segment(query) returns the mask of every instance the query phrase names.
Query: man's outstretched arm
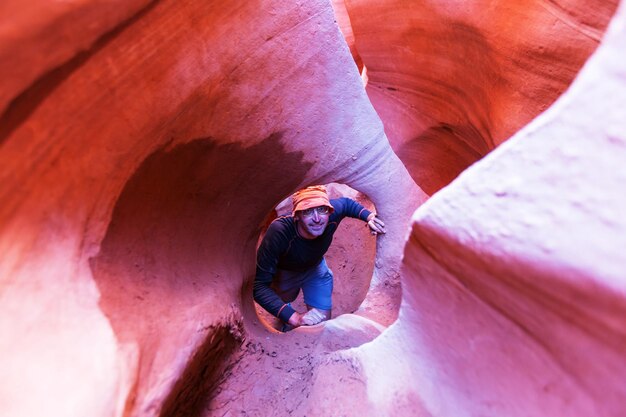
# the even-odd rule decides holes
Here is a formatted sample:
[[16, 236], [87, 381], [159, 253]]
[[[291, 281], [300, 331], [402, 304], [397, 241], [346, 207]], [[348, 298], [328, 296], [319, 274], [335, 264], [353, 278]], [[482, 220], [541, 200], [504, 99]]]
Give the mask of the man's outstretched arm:
[[361, 219], [361, 220], [366, 221], [372, 235], [382, 234], [386, 233], [384, 222], [374, 213], [368, 210], [356, 201], [346, 197], [343, 197], [338, 199], [332, 200], [333, 205], [338, 213], [343, 217], [349, 217]]

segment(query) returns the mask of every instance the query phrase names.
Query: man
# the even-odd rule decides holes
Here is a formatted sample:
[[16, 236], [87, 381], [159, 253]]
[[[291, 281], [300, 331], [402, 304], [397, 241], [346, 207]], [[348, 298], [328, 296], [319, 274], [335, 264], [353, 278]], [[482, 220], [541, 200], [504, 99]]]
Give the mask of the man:
[[[292, 196], [293, 212], [291, 216], [280, 217], [271, 223], [258, 249], [256, 274], [253, 292], [255, 301], [270, 313], [285, 322], [284, 330], [303, 325], [313, 325], [331, 318], [332, 302], [333, 276], [324, 258], [339, 224], [344, 217], [358, 218], [367, 222], [372, 234], [385, 233], [385, 224], [374, 214], [352, 199], [344, 198], [329, 200], [325, 186], [311, 186], [297, 192]], [[298, 295], [301, 288], [308, 311], [304, 313], [296, 311], [290, 304]]]

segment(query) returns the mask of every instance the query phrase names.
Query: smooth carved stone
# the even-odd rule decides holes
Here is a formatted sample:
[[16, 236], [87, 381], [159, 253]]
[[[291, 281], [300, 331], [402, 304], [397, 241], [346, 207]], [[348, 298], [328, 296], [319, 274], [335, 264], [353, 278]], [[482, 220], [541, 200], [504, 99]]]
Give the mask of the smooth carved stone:
[[332, 0], [332, 5], [334, 10], [338, 25], [344, 37], [360, 73], [363, 68], [363, 64], [356, 48], [354, 35], [347, 8], [344, 0]]
[[84, 54], [107, 39], [103, 35], [110, 32], [123, 29], [129, 20], [150, 3], [148, 0], [116, 0], [103, 2], [89, 1], [72, 1], [54, 2], [43, 0], [3, 0], [0, 6], [0, 63], [0, 114], [5, 111], [9, 103], [46, 74], [52, 71], [63, 73], [62, 67], [82, 60]]
[[[341, 182], [367, 195], [387, 223], [390, 235], [378, 239], [377, 262], [381, 268], [362, 280], [373, 290], [362, 303], [360, 315], [394, 321], [400, 297], [399, 268], [406, 227], [413, 211], [425, 198], [391, 149], [327, 1], [204, 2], [166, 0], [152, 3], [128, 21], [134, 3], [106, 13], [117, 3], [76, 2], [54, 3], [35, 12], [8, 2], [2, 10], [22, 11], [9, 29], [21, 35], [13, 43], [2, 37], [3, 55], [25, 71], [2, 79], [4, 104], [11, 102], [0, 118], [0, 345], [0, 414], [20, 416], [163, 416], [197, 415], [206, 408], [244, 342], [281, 337], [261, 326], [254, 311], [250, 287], [255, 271], [255, 248], [265, 218], [283, 198], [305, 184]], [[273, 349], [272, 360], [285, 360], [305, 375], [315, 366], [299, 349]], [[272, 386], [266, 378], [244, 374], [234, 384], [250, 381], [276, 394], [294, 373], [273, 368], [278, 385]], [[362, 333], [361, 325], [340, 327], [358, 336], [359, 345], [380, 332], [377, 322]], [[46, 38], [27, 39], [35, 16], [41, 19]], [[347, 333], [344, 342], [317, 353], [320, 362], [332, 350], [357, 344]], [[361, 252], [344, 256], [352, 264], [359, 263]], [[257, 406], [272, 407], [261, 397], [255, 399]], [[317, 336], [303, 333], [312, 347]]]
[[[626, 177], [626, 125], [622, 110], [626, 107], [626, 62], [623, 58], [626, 44], [626, 9], [622, 6], [598, 50], [594, 53], [568, 91], [552, 107], [416, 211], [404, 257], [402, 318], [378, 339], [348, 357], [362, 365], [373, 405], [379, 406], [378, 415], [489, 416], [588, 416], [617, 417], [625, 414], [626, 374], [626, 260], [623, 249], [626, 245], [626, 194], [622, 191]], [[381, 365], [377, 357], [399, 358]]]
[[599, 43], [605, 28], [617, 5], [618, 0], [589, 2], [583, 1], [551, 2], [536, 0], [513, 4], [509, 1], [462, 1], [345, 0], [357, 51], [366, 69], [368, 94], [385, 125], [385, 130], [394, 149], [420, 187], [429, 194], [441, 189], [466, 168], [500, 144], [544, 110], [567, 88], [584, 62]]
[[[0, 414], [10, 416], [210, 416], [252, 409], [260, 415], [391, 415], [624, 416], [625, 295], [623, 167], [626, 132], [621, 110], [626, 106], [624, 9], [596, 55], [559, 103], [414, 214], [427, 197], [412, 179], [431, 176], [421, 184], [433, 191], [516, 131], [559, 95], [597, 44], [615, 3], [567, 3], [567, 14], [550, 2], [525, 4], [430, 2], [347, 3], [357, 49], [370, 73], [369, 92], [410, 171], [397, 159], [369, 100], [328, 1], [207, 2], [163, 0], [144, 7], [144, 3], [55, 2], [36, 12], [7, 1], [0, 7], [16, 18], [0, 36], [1, 58], [14, 59], [19, 72], [3, 67], [0, 131]], [[279, 334], [263, 326], [255, 313], [250, 289], [255, 267], [255, 248], [265, 221], [279, 202], [304, 184], [341, 182], [367, 195], [387, 225], [388, 234], [376, 239], [376, 257], [367, 295], [358, 310], [326, 325]], [[424, 155], [401, 147], [420, 134]], [[406, 50], [413, 59], [394, 59]], [[348, 262], [360, 262], [358, 252]]]

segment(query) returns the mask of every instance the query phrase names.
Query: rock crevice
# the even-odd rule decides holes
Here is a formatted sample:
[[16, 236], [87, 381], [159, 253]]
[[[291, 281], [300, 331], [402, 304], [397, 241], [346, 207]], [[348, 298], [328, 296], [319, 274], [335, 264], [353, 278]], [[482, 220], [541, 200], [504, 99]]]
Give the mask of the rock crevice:
[[[342, 415], [377, 416], [556, 415], [618, 417], [624, 415], [624, 270], [624, 140], [624, 6], [614, 15], [618, 2], [472, 1], [467, 2], [378, 0], [232, 1], [43, 2], [32, 0], [0, 5], [0, 58], [11, 63], [0, 70], [0, 350], [0, 412], [4, 415], [81, 417], [85, 416]], [[367, 196], [387, 225], [388, 233], [368, 242], [374, 256], [363, 302], [323, 325], [280, 334], [264, 326], [256, 314], [249, 287], [254, 277], [256, 244], [274, 206], [300, 187], [338, 182]], [[338, 242], [340, 265], [361, 264], [361, 249]]]

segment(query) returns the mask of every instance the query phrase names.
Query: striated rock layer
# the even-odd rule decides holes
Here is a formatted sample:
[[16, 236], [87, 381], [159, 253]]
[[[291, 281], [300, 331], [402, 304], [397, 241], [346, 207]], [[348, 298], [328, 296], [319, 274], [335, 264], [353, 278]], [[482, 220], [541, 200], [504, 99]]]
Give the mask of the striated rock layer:
[[[133, 24], [131, 18], [138, 17], [137, 13], [149, 4], [150, 0], [136, 0], [99, 2], [93, 1], [75, 1], [53, 2], [42, 0], [4, 0], [0, 6], [0, 18], [2, 22], [0, 29], [0, 60], [3, 64], [0, 68], [0, 78], [2, 82], [0, 93], [0, 114], [6, 110], [11, 100], [37, 81], [43, 81], [42, 76], [69, 61], [81, 61], [86, 58], [83, 54], [99, 41], [104, 33], [121, 29], [124, 25]], [[63, 70], [56, 74], [62, 78]]]
[[[3, 31], [0, 35], [0, 50], [20, 67], [30, 68], [0, 80], [7, 108], [0, 120], [0, 289], [0, 392], [2, 416], [171, 416], [196, 415], [203, 409], [245, 337], [279, 337], [260, 325], [253, 309], [249, 288], [255, 265], [255, 246], [266, 217], [280, 201], [304, 184], [342, 182], [368, 196], [388, 225], [389, 235], [380, 239], [369, 293], [359, 314], [389, 323], [395, 319], [399, 302], [399, 267], [406, 226], [414, 209], [425, 199], [389, 146], [327, 1], [288, 2], [272, 1], [207, 2], [166, 0], [149, 4], [74, 2], [37, 7], [39, 2], [3, 4]], [[13, 11], [19, 11], [19, 17], [7, 24]], [[93, 12], [102, 19], [94, 26]], [[348, 256], [356, 263], [361, 253]]]
[[[393, 10], [409, 43], [377, 41], [395, 51], [407, 45], [425, 45], [439, 64], [429, 76], [445, 79], [443, 103], [464, 103], [453, 109], [423, 105], [419, 109], [432, 123], [412, 123], [413, 103], [383, 106], [372, 92], [381, 76], [359, 34], [368, 21], [359, 2], [346, 2], [349, 19], [339, 19], [344, 32], [351, 20], [356, 38], [351, 52], [343, 39], [330, 1], [235, 1], [84, 2], [5, 2], [1, 7], [0, 56], [15, 63], [0, 79], [0, 414], [10, 416], [141, 416], [304, 415], [395, 416], [553, 415], [623, 416], [625, 328], [624, 247], [623, 155], [626, 133], [620, 110], [625, 106], [624, 10], [615, 18], [612, 31], [573, 86], [555, 106], [415, 212], [428, 196], [413, 181], [415, 177], [430, 193], [454, 177], [458, 171], [508, 137], [556, 98], [597, 44], [615, 3], [567, 3], [577, 20], [566, 20], [554, 2], [528, 3], [525, 9], [493, 2], [403, 2], [367, 8], [379, 26], [388, 20], [383, 10]], [[300, 186], [333, 182], [345, 184], [367, 196], [387, 224], [388, 234], [378, 238], [368, 294], [358, 310], [321, 325], [280, 335], [262, 324], [255, 311], [251, 295], [256, 243], [276, 205]], [[444, 134], [462, 138], [471, 152], [462, 153], [455, 140], [444, 141], [453, 157], [441, 160], [439, 146], [417, 165], [408, 160], [395, 131], [432, 133], [433, 144]], [[362, 56], [370, 78], [369, 91], [408, 170], [394, 153], [366, 93], [353, 56]], [[384, 63], [397, 66], [408, 78], [423, 76], [421, 60], [401, 62], [390, 58]], [[514, 40], [547, 48], [541, 65]], [[346, 249], [341, 261], [364, 264], [360, 250]], [[466, 67], [479, 69], [475, 85], [462, 76]], [[435, 82], [410, 87], [429, 96]], [[429, 30], [443, 43], [419, 41]], [[535, 77], [517, 68], [519, 64], [540, 70]], [[492, 77], [498, 89], [482, 88]], [[489, 41], [512, 49], [484, 47]], [[534, 42], [550, 35], [553, 43]]]
[[[616, 417], [625, 415], [626, 373], [626, 262], [623, 249], [626, 244], [626, 195], [621, 191], [626, 177], [626, 125], [622, 110], [626, 105], [626, 59], [626, 6], [622, 3], [605, 39], [565, 95], [541, 116], [431, 199], [416, 211], [403, 262], [403, 299], [398, 321], [372, 343], [342, 354], [344, 376], [356, 373], [367, 382], [367, 394], [355, 402], [363, 415], [466, 416], [595, 416]], [[337, 374], [337, 361], [318, 373], [320, 381]], [[335, 388], [331, 395], [321, 390], [311, 401], [321, 401], [326, 394], [340, 398], [348, 394]]]
[[367, 92], [385, 125], [385, 129], [394, 150], [405, 164], [420, 187], [430, 195], [445, 186], [461, 172], [504, 141], [544, 110], [565, 90], [589, 55], [598, 45], [610, 17], [615, 11], [618, 0], [588, 2], [579, 0], [555, 1], [536, 0], [520, 2], [484, 0], [461, 1], [350, 0], [345, 0], [352, 27], [350, 33], [367, 73]]

